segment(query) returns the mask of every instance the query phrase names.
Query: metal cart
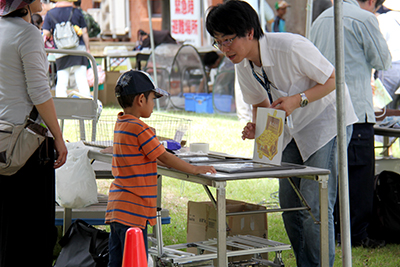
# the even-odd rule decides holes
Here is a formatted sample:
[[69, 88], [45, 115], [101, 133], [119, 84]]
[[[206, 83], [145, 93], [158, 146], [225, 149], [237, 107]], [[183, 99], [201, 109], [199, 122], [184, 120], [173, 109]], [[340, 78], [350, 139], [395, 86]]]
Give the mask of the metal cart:
[[[61, 121], [61, 129], [64, 130], [64, 120], [79, 120], [82, 128], [80, 140], [87, 140], [83, 126], [86, 119], [92, 121], [91, 136], [94, 142], [96, 135], [96, 125], [99, 114], [98, 89], [98, 75], [97, 68], [93, 68], [94, 76], [94, 81], [93, 98], [75, 98], [69, 97], [65, 98], [55, 97], [53, 99], [56, 110], [57, 116]], [[92, 55], [84, 51], [73, 50], [53, 49], [45, 49], [46, 53], [59, 54], [65, 54], [72, 55], [83, 56], [87, 57], [90, 61], [92, 66], [97, 66], [96, 61]], [[48, 75], [55, 75], [53, 73]]]
[[[170, 98], [160, 99], [159, 103], [161, 108], [168, 109], [184, 109], [185, 103], [184, 93], [196, 93], [203, 92], [208, 93], [207, 80], [203, 64], [200, 56], [196, 48], [190, 45], [166, 44], [161, 44], [155, 48], [154, 52], [156, 65], [158, 86], [170, 93]], [[144, 70], [154, 77], [153, 72], [153, 61], [149, 59], [144, 69]]]

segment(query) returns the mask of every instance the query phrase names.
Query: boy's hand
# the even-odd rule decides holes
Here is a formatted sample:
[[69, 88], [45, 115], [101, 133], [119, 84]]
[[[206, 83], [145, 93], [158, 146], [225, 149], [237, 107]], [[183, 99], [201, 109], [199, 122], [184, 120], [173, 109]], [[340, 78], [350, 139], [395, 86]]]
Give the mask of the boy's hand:
[[196, 174], [194, 175], [200, 174], [204, 174], [208, 173], [215, 174], [216, 172], [215, 168], [211, 166], [200, 166], [192, 165], [186, 162], [172, 154], [166, 151], [164, 153], [159, 156], [157, 161], [159, 165], [171, 168], [187, 173]]
[[113, 146], [108, 146], [110, 147], [106, 147], [105, 149], [100, 150], [101, 153], [108, 154], [113, 154]]
[[194, 166], [194, 174], [204, 174], [208, 173], [215, 174], [216, 172], [215, 168], [212, 166]]
[[255, 134], [256, 124], [251, 122], [248, 122], [246, 126], [244, 128], [242, 132], [242, 138], [243, 140], [248, 139], [253, 139], [255, 138]]

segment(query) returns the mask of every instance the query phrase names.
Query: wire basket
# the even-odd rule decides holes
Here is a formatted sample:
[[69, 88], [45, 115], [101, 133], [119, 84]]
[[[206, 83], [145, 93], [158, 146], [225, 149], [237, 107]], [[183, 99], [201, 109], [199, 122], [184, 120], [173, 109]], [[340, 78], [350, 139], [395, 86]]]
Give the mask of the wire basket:
[[[86, 144], [89, 145], [101, 147], [105, 147], [112, 146], [115, 123], [117, 119], [117, 115], [101, 115], [96, 125], [95, 132], [95, 138], [92, 138], [93, 135], [92, 130], [92, 120], [66, 120], [64, 128], [64, 138], [71, 142], [75, 142], [81, 140]], [[146, 124], [155, 129], [156, 135], [160, 141], [170, 139], [181, 142], [182, 147], [189, 142], [191, 120], [173, 116], [153, 113], [150, 118], [141, 118]]]

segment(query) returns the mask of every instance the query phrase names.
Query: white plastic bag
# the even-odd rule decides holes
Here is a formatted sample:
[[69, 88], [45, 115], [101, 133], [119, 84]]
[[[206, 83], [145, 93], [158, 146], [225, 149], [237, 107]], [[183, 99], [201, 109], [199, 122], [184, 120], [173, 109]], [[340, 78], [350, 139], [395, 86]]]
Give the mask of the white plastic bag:
[[65, 208], [69, 208], [74, 209], [86, 207], [92, 204], [98, 203], [97, 194], [97, 185], [94, 170], [87, 155], [88, 151], [82, 141], [74, 143], [67, 143], [68, 154], [66, 162], [64, 165], [56, 170], [56, 200], [59, 205]]

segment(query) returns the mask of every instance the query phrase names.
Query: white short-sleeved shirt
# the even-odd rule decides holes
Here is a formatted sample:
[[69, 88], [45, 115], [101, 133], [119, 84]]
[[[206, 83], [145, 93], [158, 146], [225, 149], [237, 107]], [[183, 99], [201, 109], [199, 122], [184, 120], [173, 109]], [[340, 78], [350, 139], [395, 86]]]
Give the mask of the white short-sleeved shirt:
[[[299, 35], [288, 33], [266, 33], [259, 41], [262, 65], [269, 79], [278, 89], [271, 88], [271, 92], [274, 100], [284, 96], [289, 96], [301, 93], [314, 86], [318, 83], [323, 85], [331, 75], [334, 69], [332, 65], [318, 50], [310, 41]], [[335, 90], [321, 99], [313, 102], [303, 108], [296, 109], [292, 114], [293, 128], [289, 128], [285, 124], [284, 148], [294, 138], [304, 161], [315, 152], [326, 144], [337, 135], [336, 118], [336, 99]], [[254, 105], [260, 103], [268, 98], [267, 92], [258, 81], [254, 78], [249, 61], [246, 59], [236, 65], [236, 72], [245, 102]], [[358, 122], [352, 105], [347, 87], [345, 93], [346, 126]]]

